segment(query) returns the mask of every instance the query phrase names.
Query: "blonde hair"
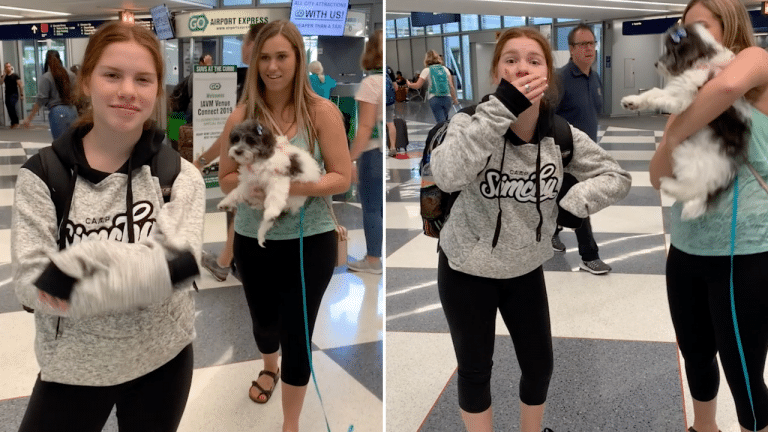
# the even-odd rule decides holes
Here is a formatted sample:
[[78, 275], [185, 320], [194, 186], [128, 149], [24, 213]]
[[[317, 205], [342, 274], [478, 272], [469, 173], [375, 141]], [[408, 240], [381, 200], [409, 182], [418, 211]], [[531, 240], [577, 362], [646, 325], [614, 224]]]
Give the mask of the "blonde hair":
[[723, 30], [723, 45], [737, 54], [742, 50], [755, 45], [752, 25], [751, 20], [747, 11], [743, 4], [738, 0], [693, 0], [688, 3], [683, 13], [683, 20], [690, 9], [695, 5], [700, 4], [711, 12], [718, 19], [722, 26]]
[[434, 50], [430, 50], [425, 54], [425, 58], [424, 61], [425, 67], [428, 67], [435, 64], [442, 64], [442, 63], [440, 59], [440, 55]]
[[318, 76], [319, 79], [321, 83], [325, 83], [325, 79], [324, 70], [322, 64], [318, 61], [316, 60], [311, 62], [308, 66], [308, 68], [309, 72], [313, 73]]
[[274, 118], [265, 101], [266, 86], [259, 73], [259, 62], [262, 50], [266, 41], [278, 35], [285, 37], [292, 46], [296, 61], [296, 67], [289, 97], [294, 107], [294, 113], [298, 130], [305, 138], [308, 144], [310, 153], [314, 154], [314, 147], [318, 137], [313, 119], [308, 109], [324, 100], [312, 90], [308, 75], [306, 57], [302, 36], [294, 24], [286, 20], [278, 20], [269, 23], [260, 30], [256, 38], [242, 96], [239, 102], [246, 105], [246, 119], [257, 119], [268, 125], [276, 125]]
[[533, 40], [538, 43], [541, 48], [544, 55], [547, 67], [547, 81], [549, 85], [543, 96], [541, 107], [556, 107], [558, 95], [558, 90], [557, 81], [555, 75], [552, 51], [548, 41], [541, 34], [538, 30], [532, 28], [520, 27], [516, 27], [507, 30], [498, 36], [490, 69], [492, 78], [496, 79], [498, 67], [498, 63], [501, 57], [502, 51], [507, 41], [517, 38], [527, 38]]

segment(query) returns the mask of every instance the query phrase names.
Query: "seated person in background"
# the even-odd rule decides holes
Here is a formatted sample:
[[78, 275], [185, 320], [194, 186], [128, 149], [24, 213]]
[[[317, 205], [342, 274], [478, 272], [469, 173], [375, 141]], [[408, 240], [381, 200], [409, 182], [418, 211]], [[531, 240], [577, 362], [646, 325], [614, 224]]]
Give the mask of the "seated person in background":
[[403, 76], [400, 70], [396, 72], [396, 77], [395, 82], [396, 82], [398, 86], [405, 86], [406, 84], [406, 80]]

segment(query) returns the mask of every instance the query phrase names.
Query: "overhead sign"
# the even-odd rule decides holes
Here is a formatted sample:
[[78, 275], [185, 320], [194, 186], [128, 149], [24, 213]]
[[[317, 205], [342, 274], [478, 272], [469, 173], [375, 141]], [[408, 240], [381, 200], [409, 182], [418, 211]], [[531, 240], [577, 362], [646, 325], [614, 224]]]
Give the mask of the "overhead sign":
[[75, 21], [71, 22], [43, 23], [37, 23], [0, 26], [0, 40], [17, 40], [40, 39], [65, 38], [86, 38], [93, 34], [99, 26], [107, 21]]
[[233, 65], [219, 65], [207, 66], [198, 65], [194, 66], [192, 99], [193, 147], [194, 161], [206, 150], [210, 147], [219, 136], [224, 128], [226, 121], [236, 105], [237, 67]]
[[363, 37], [367, 35], [366, 28], [367, 15], [365, 12], [353, 11], [349, 11], [347, 15], [344, 32], [344, 36]]
[[248, 31], [251, 25], [270, 22], [281, 19], [288, 20], [290, 15], [289, 8], [277, 8], [265, 9], [257, 8], [255, 9], [228, 9], [204, 11], [200, 11], [184, 14], [176, 14], [175, 19], [176, 37], [180, 38], [187, 37], [202, 37], [232, 35], [241, 35]]

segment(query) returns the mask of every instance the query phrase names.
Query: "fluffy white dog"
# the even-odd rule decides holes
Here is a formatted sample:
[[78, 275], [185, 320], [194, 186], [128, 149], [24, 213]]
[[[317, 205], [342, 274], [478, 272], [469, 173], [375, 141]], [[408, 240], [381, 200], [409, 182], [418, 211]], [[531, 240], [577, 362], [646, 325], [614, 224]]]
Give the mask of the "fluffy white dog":
[[[741, 97], [735, 104], [707, 126], [688, 138], [673, 151], [673, 168], [674, 178], [664, 177], [660, 179], [662, 191], [683, 203], [682, 219], [687, 220], [701, 216], [721, 191], [729, 187], [739, 167], [746, 159], [748, 143], [747, 135], [751, 122], [751, 112], [749, 104]], [[676, 25], [665, 34], [665, 52], [656, 64], [658, 72], [667, 79], [668, 83], [663, 89], [655, 88], [641, 94], [627, 96], [622, 99], [622, 107], [631, 110], [660, 109], [675, 114], [682, 112], [691, 104], [701, 86], [718, 74], [735, 57], [732, 52], [718, 43], [704, 27], [697, 23], [685, 26]]]
[[[240, 164], [238, 186], [225, 197], [218, 205], [219, 210], [231, 210], [239, 203], [248, 203], [252, 208], [264, 209], [263, 218], [258, 230], [257, 237], [259, 244], [264, 247], [266, 232], [273, 226], [276, 219], [285, 209], [296, 214], [308, 198], [304, 196], [289, 196], [290, 183], [294, 181], [305, 182], [316, 182], [320, 179], [321, 171], [317, 162], [307, 151], [290, 144], [285, 136], [276, 136], [266, 127], [255, 120], [248, 120], [234, 127], [230, 135], [230, 144], [229, 156]], [[261, 189], [265, 192], [263, 200], [253, 196], [254, 189]]]

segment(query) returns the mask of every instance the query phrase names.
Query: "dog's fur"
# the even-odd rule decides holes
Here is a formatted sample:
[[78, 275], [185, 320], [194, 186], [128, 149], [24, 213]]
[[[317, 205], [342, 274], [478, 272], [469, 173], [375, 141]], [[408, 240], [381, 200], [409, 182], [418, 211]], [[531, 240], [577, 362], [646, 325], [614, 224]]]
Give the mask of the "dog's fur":
[[[257, 237], [259, 244], [264, 247], [266, 233], [273, 225], [278, 216], [285, 210], [297, 213], [308, 197], [302, 196], [289, 196], [290, 183], [294, 181], [303, 182], [316, 182], [320, 179], [321, 171], [317, 162], [307, 151], [290, 144], [284, 136], [277, 136], [266, 127], [255, 120], [247, 120], [233, 128], [230, 137], [230, 145], [229, 156], [239, 164], [239, 185], [219, 203], [218, 208], [222, 210], [231, 210], [239, 203], [248, 203], [252, 208], [264, 209], [263, 218], [258, 230]], [[254, 189], [262, 189], [265, 195], [263, 200], [253, 197], [252, 193]]]
[[[682, 219], [687, 220], [701, 216], [719, 193], [729, 187], [740, 165], [746, 160], [751, 119], [751, 108], [744, 98], [740, 98], [726, 111], [704, 128], [691, 136], [677, 147], [672, 153], [674, 178], [664, 177], [660, 179], [662, 191], [683, 203]], [[668, 83], [664, 89], [654, 88], [639, 95], [626, 96], [622, 100], [622, 107], [632, 110], [659, 109], [675, 114], [682, 112], [691, 104], [701, 86], [718, 74], [735, 57], [732, 52], [718, 43], [705, 28], [698, 24], [673, 26], [665, 35], [665, 52], [655, 65], [661, 75], [668, 79]]]

